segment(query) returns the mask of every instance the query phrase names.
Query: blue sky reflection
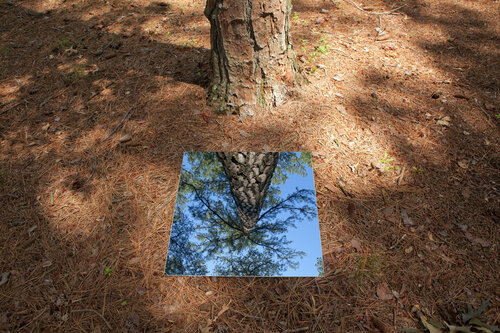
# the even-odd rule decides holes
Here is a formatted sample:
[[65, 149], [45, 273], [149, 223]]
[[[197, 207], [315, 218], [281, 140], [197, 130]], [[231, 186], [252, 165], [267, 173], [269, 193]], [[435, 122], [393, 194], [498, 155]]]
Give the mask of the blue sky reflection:
[[232, 276], [320, 276], [323, 271], [321, 247], [312, 168], [309, 153], [280, 153], [279, 158], [263, 203], [259, 218], [251, 232], [243, 232], [240, 218], [222, 162], [217, 158], [216, 153], [206, 152], [188, 152], [184, 154], [165, 271], [165, 275]]

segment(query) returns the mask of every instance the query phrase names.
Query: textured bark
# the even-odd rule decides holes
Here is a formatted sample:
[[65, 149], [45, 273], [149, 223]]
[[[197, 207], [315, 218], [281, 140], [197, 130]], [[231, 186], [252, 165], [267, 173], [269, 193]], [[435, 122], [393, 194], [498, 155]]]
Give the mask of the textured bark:
[[230, 185], [231, 193], [234, 199], [239, 213], [243, 231], [247, 233], [251, 232], [255, 226], [259, 218], [263, 203], [279, 158], [279, 153], [241, 152], [218, 152], [217, 156], [224, 168], [226, 176]]
[[212, 75], [209, 90], [209, 102], [215, 105], [219, 112], [227, 112], [238, 113], [242, 115], [253, 115], [256, 109], [260, 107], [265, 108], [283, 103], [296, 77], [295, 59], [291, 47], [289, 36], [289, 20], [291, 8], [291, 0], [207, 0], [205, 14], [211, 24], [211, 57]]

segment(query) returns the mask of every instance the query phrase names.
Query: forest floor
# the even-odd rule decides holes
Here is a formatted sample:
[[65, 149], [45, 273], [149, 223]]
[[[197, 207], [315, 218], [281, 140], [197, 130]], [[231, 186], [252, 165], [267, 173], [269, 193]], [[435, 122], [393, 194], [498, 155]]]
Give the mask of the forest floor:
[[[209, 24], [203, 15], [204, 3], [200, 0], [149, 1], [145, 0], [0, 0], [0, 331], [148, 331], [225, 332], [394, 332], [404, 327], [422, 329], [424, 324], [462, 325], [469, 305], [476, 310], [485, 299], [490, 301], [480, 316], [482, 323], [500, 324], [499, 244], [500, 126], [500, 4], [492, 0], [366, 0], [357, 8], [348, 0], [295, 0], [291, 19], [294, 48], [308, 81], [293, 99], [276, 109], [245, 119], [217, 114], [205, 103], [209, 69]], [[312, 151], [326, 276], [319, 278], [255, 278], [163, 277], [163, 271], [183, 151], [223, 151]], [[401, 7], [389, 15], [372, 15]], [[106, 139], [118, 124], [124, 125]]]

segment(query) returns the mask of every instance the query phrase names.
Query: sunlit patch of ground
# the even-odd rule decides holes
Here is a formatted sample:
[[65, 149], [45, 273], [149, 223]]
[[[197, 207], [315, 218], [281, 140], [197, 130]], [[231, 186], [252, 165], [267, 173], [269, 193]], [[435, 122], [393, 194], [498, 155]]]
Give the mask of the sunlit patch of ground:
[[[483, 321], [498, 325], [498, 230], [499, 106], [498, 94], [500, 21], [494, 3], [455, 1], [411, 1], [394, 15], [370, 16], [346, 1], [295, 1], [291, 17], [293, 45], [307, 83], [283, 106], [246, 119], [215, 114], [204, 101], [209, 71], [209, 26], [200, 1], [0, 1], [0, 240], [1, 244], [0, 273], [11, 272], [6, 283], [0, 286], [0, 328], [4, 330], [66, 330], [193, 331], [279, 331], [292, 330], [334, 332], [391, 331], [403, 326], [421, 327], [411, 307], [418, 305], [433, 319], [459, 325], [468, 303], [477, 308], [483, 299], [491, 300]], [[163, 271], [182, 155], [182, 151], [206, 151], [227, 150], [312, 151], [326, 276], [318, 279], [276, 279], [164, 278]], [[399, 1], [373, 1], [362, 4], [372, 12], [382, 12], [401, 5]]]

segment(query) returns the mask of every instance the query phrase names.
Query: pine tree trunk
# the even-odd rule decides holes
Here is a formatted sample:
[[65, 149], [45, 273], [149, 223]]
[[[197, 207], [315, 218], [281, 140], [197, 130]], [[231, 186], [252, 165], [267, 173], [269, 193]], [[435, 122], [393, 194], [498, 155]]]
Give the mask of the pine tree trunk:
[[254, 114], [256, 109], [279, 105], [284, 102], [291, 87], [295, 83], [296, 73], [296, 64], [289, 37], [289, 21], [291, 9], [291, 0], [207, 0], [205, 14], [211, 24], [211, 57], [212, 75], [209, 90], [209, 103], [214, 104], [219, 112], [227, 112], [238, 113], [245, 116]]
[[234, 199], [239, 213], [243, 231], [247, 233], [251, 232], [258, 221], [265, 197], [267, 191], [271, 182], [271, 179], [279, 159], [279, 153], [234, 152], [220, 152], [216, 155], [222, 164], [231, 189], [231, 193]]

